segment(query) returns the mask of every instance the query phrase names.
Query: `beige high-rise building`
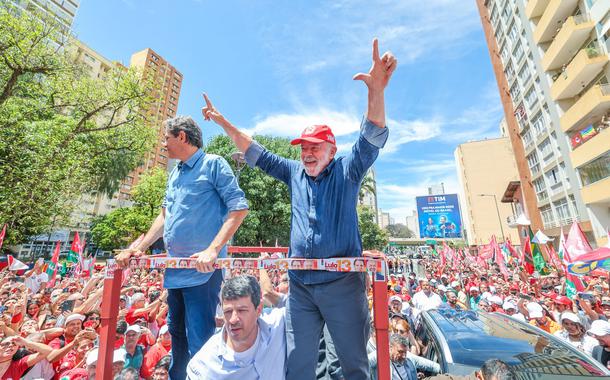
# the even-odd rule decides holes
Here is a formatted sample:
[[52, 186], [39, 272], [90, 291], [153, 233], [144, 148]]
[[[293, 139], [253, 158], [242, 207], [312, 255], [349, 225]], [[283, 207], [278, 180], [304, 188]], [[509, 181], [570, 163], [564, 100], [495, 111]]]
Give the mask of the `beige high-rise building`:
[[606, 245], [606, 228], [610, 226], [610, 69], [608, 54], [610, 42], [610, 0], [476, 0], [478, 5], [507, 121], [509, 135], [515, 152], [525, 204], [535, 229], [540, 228], [549, 236], [556, 237], [574, 222], [578, 222], [593, 244]]
[[463, 227], [466, 233], [467, 242], [471, 245], [486, 244], [494, 234], [499, 242], [509, 238], [514, 242], [519, 242], [518, 231], [509, 227], [508, 222], [509, 218], [513, 216], [513, 211], [510, 205], [501, 202], [507, 183], [519, 178], [510, 139], [506, 137], [500, 138], [469, 142], [459, 145], [454, 152], [459, 181], [461, 186], [460, 201], [462, 208]]
[[21, 8], [29, 11], [34, 10], [39, 10], [54, 16], [65, 30], [70, 30], [80, 4], [80, 0], [11, 0], [11, 2]]
[[150, 169], [157, 167], [168, 169], [169, 161], [167, 154], [167, 150], [163, 147], [164, 133], [162, 124], [165, 120], [176, 116], [181, 87], [183, 78], [182, 74], [167, 61], [151, 49], [147, 48], [132, 55], [130, 62], [130, 67], [135, 67], [141, 69], [145, 77], [151, 78], [157, 87], [157, 91], [153, 94], [153, 98], [157, 99], [146, 112], [151, 128], [157, 129], [157, 141], [152, 151], [147, 154], [143, 164], [132, 173], [127, 179], [128, 185], [125, 189], [126, 194], [138, 181], [140, 175]]

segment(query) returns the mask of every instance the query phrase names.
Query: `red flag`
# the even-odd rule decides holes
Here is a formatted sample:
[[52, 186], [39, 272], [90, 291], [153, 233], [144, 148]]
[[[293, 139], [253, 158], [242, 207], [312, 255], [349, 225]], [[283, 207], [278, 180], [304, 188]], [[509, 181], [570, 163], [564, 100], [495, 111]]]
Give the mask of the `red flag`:
[[57, 241], [52, 258], [47, 270], [47, 274], [49, 278], [49, 288], [50, 288], [54, 287], [57, 271], [57, 266], [59, 258], [60, 250], [60, 241]]
[[4, 225], [1, 232], [0, 233], [0, 248], [2, 247], [4, 238], [5, 237], [6, 229], [7, 225], [5, 223]]
[[514, 247], [513, 247], [511, 242], [510, 239], [506, 239], [508, 240], [504, 244], [510, 255], [514, 258], [518, 260], [520, 259], [520, 255]]
[[533, 257], [530, 240], [528, 236], [525, 239], [522, 260], [522, 264], [527, 273], [531, 275], [534, 271], [535, 269], [533, 263]]
[[25, 264], [11, 255], [8, 255], [8, 264], [9, 270], [13, 271], [17, 271], [29, 269], [29, 267]]
[[546, 250], [551, 262], [556, 269], [562, 269], [563, 266], [553, 246], [552, 245], [548, 246], [544, 245], [546, 246], [543, 246]]
[[495, 256], [495, 261], [506, 281], [510, 277], [510, 273], [507, 268], [505, 258], [503, 253], [500, 247], [497, 242], [495, 235], [493, 237], [492, 235], [492, 240], [490, 243], [491, 246]]
[[578, 260], [578, 257], [591, 251], [592, 249], [590, 245], [580, 227], [577, 222], [574, 222], [571, 227], [566, 240], [565, 243], [564, 260], [570, 263]]

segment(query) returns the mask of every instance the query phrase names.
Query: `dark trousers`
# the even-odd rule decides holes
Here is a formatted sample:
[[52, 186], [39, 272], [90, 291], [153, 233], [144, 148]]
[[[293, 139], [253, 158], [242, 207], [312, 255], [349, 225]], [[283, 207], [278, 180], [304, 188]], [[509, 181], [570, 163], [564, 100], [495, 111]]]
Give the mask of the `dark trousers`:
[[171, 363], [169, 371], [170, 380], [186, 380], [186, 369], [189, 361], [201, 348], [214, 333], [216, 325], [215, 320], [216, 309], [219, 302], [219, 294], [222, 281], [222, 271], [217, 269], [206, 283], [194, 287], [174, 289], [168, 289], [168, 301], [169, 310], [167, 322], [169, 331], [172, 338]]
[[369, 380], [369, 367], [366, 349], [370, 329], [369, 322], [368, 304], [365, 288], [365, 273], [349, 273], [337, 280], [327, 283], [312, 285], [304, 285], [291, 279], [286, 316], [287, 351], [287, 380], [310, 380], [316, 378], [316, 367], [318, 360], [318, 350], [323, 327], [325, 323], [332, 338], [344, 378], [351, 380]]

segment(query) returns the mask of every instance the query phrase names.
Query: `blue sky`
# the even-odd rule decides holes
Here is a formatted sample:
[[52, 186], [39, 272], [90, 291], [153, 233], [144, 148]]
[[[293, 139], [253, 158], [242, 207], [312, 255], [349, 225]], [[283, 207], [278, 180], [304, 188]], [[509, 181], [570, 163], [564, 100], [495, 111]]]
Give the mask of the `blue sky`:
[[369, 70], [371, 59], [371, 40], [379, 37], [381, 53], [390, 49], [398, 58], [398, 67], [386, 92], [386, 105], [390, 138], [376, 163], [379, 205], [399, 222], [415, 208], [414, 196], [426, 194], [427, 185], [444, 182], [447, 192], [458, 192], [458, 187], [453, 152], [458, 144], [471, 140], [498, 136], [502, 110], [478, 14], [475, 0], [337, 0], [329, 1], [295, 0], [288, 1], [252, 0], [217, 1], [203, 0], [83, 0], [72, 29], [78, 38], [107, 58], [128, 64], [132, 53], [150, 47], [169, 61], [185, 76], [177, 113], [192, 115], [199, 121], [206, 139], [222, 131], [201, 119], [202, 91], [207, 92], [218, 109], [236, 125], [253, 133], [293, 137], [310, 124], [329, 124], [336, 134], [340, 151], [345, 152], [357, 137], [361, 117], [366, 110], [366, 87], [351, 79], [355, 73]]

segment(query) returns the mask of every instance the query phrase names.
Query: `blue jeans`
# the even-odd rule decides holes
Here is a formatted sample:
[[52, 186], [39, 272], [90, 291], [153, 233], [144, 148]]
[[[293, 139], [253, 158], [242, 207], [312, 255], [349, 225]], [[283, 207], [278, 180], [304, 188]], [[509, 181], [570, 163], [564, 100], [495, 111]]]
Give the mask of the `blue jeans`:
[[318, 360], [318, 351], [322, 330], [325, 323], [332, 338], [344, 378], [351, 380], [369, 380], [369, 366], [366, 348], [370, 330], [367, 298], [365, 288], [365, 273], [349, 273], [332, 282], [312, 285], [306, 285], [291, 279], [288, 300], [286, 318], [287, 350], [287, 380], [310, 380], [316, 378], [316, 367]]
[[216, 309], [219, 302], [219, 294], [222, 281], [222, 270], [216, 270], [209, 280], [205, 283], [194, 287], [173, 289], [168, 289], [168, 301], [169, 310], [167, 322], [172, 339], [171, 360], [169, 375], [171, 380], [186, 380], [186, 369], [189, 361], [201, 348], [214, 333], [216, 324], [215, 319]]

